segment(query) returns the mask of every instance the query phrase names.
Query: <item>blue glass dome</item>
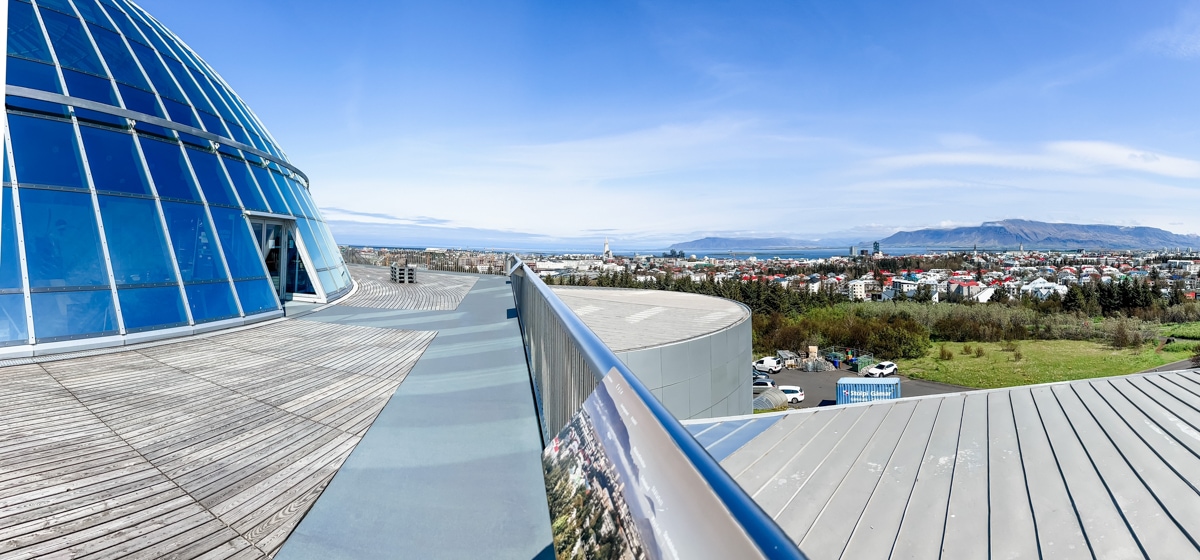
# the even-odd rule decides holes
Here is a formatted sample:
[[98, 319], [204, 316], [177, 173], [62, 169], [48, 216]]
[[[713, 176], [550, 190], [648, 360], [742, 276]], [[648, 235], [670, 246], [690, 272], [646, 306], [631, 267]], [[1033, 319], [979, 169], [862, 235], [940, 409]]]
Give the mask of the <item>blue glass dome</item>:
[[145, 11], [127, 0], [8, 0], [6, 79], [6, 129], [0, 221], [0, 346], [12, 346], [4, 354], [118, 344], [211, 329], [279, 315], [286, 300], [325, 302], [350, 290], [350, 278], [335, 242], [310, 195], [307, 178], [287, 158], [258, 118], [207, 63]]

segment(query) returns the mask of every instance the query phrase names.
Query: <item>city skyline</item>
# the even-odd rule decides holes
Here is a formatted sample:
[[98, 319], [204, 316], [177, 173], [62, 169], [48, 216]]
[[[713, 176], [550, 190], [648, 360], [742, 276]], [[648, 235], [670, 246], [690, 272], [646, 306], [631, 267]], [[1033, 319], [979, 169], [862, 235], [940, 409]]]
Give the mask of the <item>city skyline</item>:
[[[1200, 233], [1188, 214], [1200, 199], [1193, 184], [1200, 173], [1198, 126], [1189, 111], [1200, 50], [1200, 8], [1189, 2], [1144, 5], [970, 6], [939, 2], [885, 6], [852, 3], [824, 6], [631, 3], [586, 7], [534, 2], [498, 6], [411, 2], [345, 4], [335, 12], [297, 1], [281, 12], [268, 2], [169, 3], [159, 0], [142, 4], [206, 56], [259, 113], [289, 155], [308, 172], [336, 236], [352, 244], [361, 231], [388, 232], [398, 245], [423, 235], [430, 242], [484, 237], [490, 240], [612, 238], [615, 245], [661, 246], [707, 234], [820, 236], [849, 231], [871, 240], [901, 229], [965, 225], [1010, 218], [1157, 227], [1178, 233]], [[236, 8], [250, 17], [236, 21], [214, 19], [223, 8]]]

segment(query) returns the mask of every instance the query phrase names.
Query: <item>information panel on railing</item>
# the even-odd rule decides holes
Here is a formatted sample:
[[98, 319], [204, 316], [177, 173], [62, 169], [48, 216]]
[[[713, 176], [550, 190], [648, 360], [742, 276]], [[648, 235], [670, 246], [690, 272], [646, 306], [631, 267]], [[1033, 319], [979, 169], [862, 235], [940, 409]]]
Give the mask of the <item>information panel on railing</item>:
[[699, 558], [744, 559], [764, 557], [734, 518], [619, 371], [613, 367], [570, 422], [544, 450], [543, 464], [558, 559], [695, 559]]

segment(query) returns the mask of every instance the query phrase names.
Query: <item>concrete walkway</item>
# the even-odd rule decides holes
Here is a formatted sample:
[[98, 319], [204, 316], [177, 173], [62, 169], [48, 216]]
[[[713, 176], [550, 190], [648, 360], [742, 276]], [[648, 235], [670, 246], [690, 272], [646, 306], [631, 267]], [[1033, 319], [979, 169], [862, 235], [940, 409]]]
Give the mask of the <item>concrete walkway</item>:
[[338, 305], [307, 316], [306, 320], [372, 327], [437, 332], [435, 338], [305, 518], [284, 545], [277, 559], [389, 558], [473, 558], [554, 559], [554, 555], [540, 459], [541, 443], [528, 373], [510, 285], [504, 277], [480, 276], [455, 310], [439, 311], [388, 310]]

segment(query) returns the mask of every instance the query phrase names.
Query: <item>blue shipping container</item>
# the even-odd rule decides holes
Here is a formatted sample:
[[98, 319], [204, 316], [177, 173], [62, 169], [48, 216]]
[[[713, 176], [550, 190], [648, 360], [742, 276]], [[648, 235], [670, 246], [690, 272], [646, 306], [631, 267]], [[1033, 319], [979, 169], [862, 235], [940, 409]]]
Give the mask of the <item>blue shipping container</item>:
[[846, 377], [838, 380], [836, 401], [839, 405], [900, 398], [901, 394], [900, 387], [900, 378], [868, 378]]

